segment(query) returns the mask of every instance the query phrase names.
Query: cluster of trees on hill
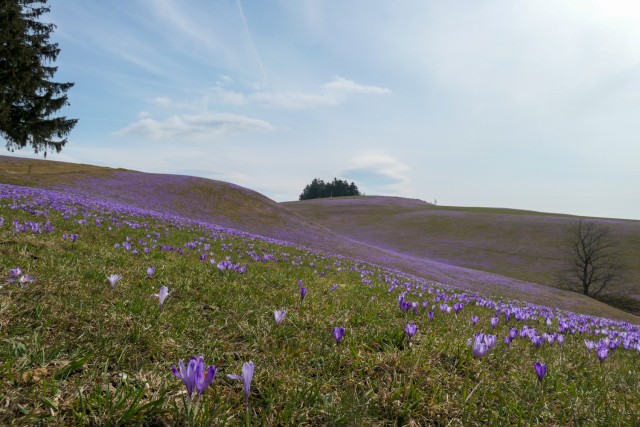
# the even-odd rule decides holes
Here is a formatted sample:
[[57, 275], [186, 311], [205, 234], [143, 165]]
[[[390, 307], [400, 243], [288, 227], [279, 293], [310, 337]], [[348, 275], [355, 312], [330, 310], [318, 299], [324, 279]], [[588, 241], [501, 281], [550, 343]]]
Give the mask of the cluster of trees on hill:
[[341, 180], [334, 178], [332, 182], [325, 183], [323, 180], [315, 178], [311, 183], [305, 187], [298, 200], [306, 200], [320, 198], [351, 196], [359, 196], [361, 194], [354, 182], [349, 183], [345, 180]]

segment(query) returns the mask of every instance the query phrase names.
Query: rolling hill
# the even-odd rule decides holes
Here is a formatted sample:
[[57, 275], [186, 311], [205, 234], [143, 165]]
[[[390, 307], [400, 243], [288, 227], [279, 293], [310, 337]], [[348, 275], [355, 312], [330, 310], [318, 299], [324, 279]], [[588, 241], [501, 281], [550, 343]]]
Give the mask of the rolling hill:
[[[511, 218], [540, 217], [540, 224], [545, 224], [543, 218], [556, 218], [548, 215], [530, 215], [503, 210], [483, 210], [434, 207], [419, 201], [394, 198], [364, 198], [279, 204], [256, 192], [230, 183], [186, 176], [147, 173], [68, 163], [0, 156], [0, 183], [48, 188], [79, 195], [92, 196], [170, 215], [193, 219], [293, 243], [317, 250], [347, 256], [413, 274], [434, 281], [492, 295], [556, 307], [577, 312], [636, 322], [637, 318], [607, 305], [580, 295], [543, 284], [535, 274], [515, 274], [532, 260], [539, 262], [539, 271], [545, 271], [545, 258], [538, 254], [525, 257], [526, 245], [522, 246], [522, 229], [512, 225]], [[470, 216], [483, 219], [470, 224], [476, 235], [457, 225], [457, 219]], [[431, 228], [430, 240], [419, 238], [424, 224]], [[639, 229], [637, 223], [630, 222], [624, 226]]]
[[[420, 201], [391, 197], [367, 197], [324, 199], [283, 203], [291, 210], [343, 236], [395, 252], [459, 267], [488, 272], [511, 278], [552, 287], [562, 286], [559, 277], [567, 264], [567, 231], [578, 219], [574, 216], [508, 209], [472, 208], [437, 206]], [[619, 244], [621, 258], [627, 270], [625, 287], [630, 291], [628, 298], [636, 300], [635, 312], [639, 312], [637, 304], [640, 296], [640, 221], [590, 218], [609, 227], [613, 239]]]

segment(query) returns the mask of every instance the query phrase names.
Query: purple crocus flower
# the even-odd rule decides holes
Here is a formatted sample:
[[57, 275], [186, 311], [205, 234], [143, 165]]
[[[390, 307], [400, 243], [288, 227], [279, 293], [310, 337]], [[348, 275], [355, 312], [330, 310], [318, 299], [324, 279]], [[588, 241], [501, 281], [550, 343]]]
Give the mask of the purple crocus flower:
[[9, 283], [13, 283], [17, 281], [22, 273], [22, 270], [18, 267], [16, 267], [9, 270], [10, 277], [5, 280]]
[[430, 320], [433, 320], [434, 316], [434, 315], [433, 311], [429, 311], [427, 314]]
[[275, 320], [278, 325], [284, 320], [286, 313], [287, 312], [283, 309], [284, 310], [275, 310], [274, 313]]
[[165, 286], [161, 286], [160, 290], [158, 294], [154, 294], [155, 297], [159, 298], [160, 310], [161, 312], [162, 310], [163, 304], [165, 300], [170, 293], [169, 292], [168, 288]]
[[534, 368], [538, 377], [539, 381], [542, 382], [543, 378], [546, 374], [547, 368], [546, 364], [536, 361], [534, 364]]
[[228, 377], [232, 379], [239, 380], [243, 381], [243, 388], [245, 399], [245, 408], [248, 408], [248, 401], [251, 383], [254, 371], [254, 365], [252, 361], [244, 363], [242, 367], [242, 375], [237, 375], [229, 374]]
[[544, 341], [543, 337], [538, 335], [534, 335], [530, 337], [530, 339], [532, 343], [536, 348], [540, 348], [543, 345]]
[[475, 315], [471, 317], [472, 324], [475, 325], [476, 325], [479, 320], [479, 317]]
[[112, 288], [112, 289], [116, 287], [114, 286], [120, 281], [122, 277], [121, 275], [112, 274], [108, 276], [107, 277], [107, 278]]
[[602, 347], [597, 349], [597, 355], [601, 363], [605, 361], [608, 358], [609, 354], [609, 349], [606, 347]]
[[217, 265], [218, 270], [222, 272], [230, 268], [231, 264], [231, 262], [227, 260], [222, 260], [224, 261], [220, 261]]
[[402, 298], [399, 302], [399, 306], [402, 311], [407, 311], [412, 307], [412, 303], [410, 301], [406, 301], [403, 299]]
[[484, 338], [484, 340], [487, 345], [489, 349], [491, 349], [495, 346], [497, 339], [496, 335], [485, 335]]
[[333, 330], [333, 336], [336, 343], [337, 344], [340, 342], [343, 337], [345, 333], [345, 328], [343, 327], [334, 327]]
[[301, 304], [304, 299], [307, 293], [307, 291], [306, 287], [300, 287], [300, 290]]
[[408, 324], [407, 324], [404, 329], [409, 338], [410, 341], [415, 334], [416, 334], [417, 330], [417, 325], [413, 322]]
[[586, 340], [584, 340], [585, 346], [586, 346], [588, 350], [592, 350], [596, 348], [596, 343], [592, 341], [584, 339]]
[[155, 272], [155, 268], [153, 267], [148, 267], [147, 266], [146, 271], [148, 278], [152, 278], [153, 277]]
[[515, 339], [518, 335], [518, 330], [515, 328], [511, 327], [509, 330], [509, 336], [511, 339], [511, 340]]
[[476, 333], [473, 338], [468, 340], [466, 345], [472, 345], [472, 351], [474, 356], [481, 358], [485, 355], [487, 351], [491, 349], [495, 346], [497, 338], [495, 335], [490, 335], [482, 333]]
[[20, 275], [22, 274], [22, 270], [18, 267], [16, 267], [9, 270], [10, 277], [11, 279], [15, 279]]
[[27, 286], [26, 285], [34, 282], [35, 280], [33, 277], [27, 274], [25, 274], [20, 277], [19, 281], [18, 281], [21, 287]]
[[492, 328], [495, 329], [499, 321], [499, 318], [497, 317], [492, 317], [490, 320]]
[[193, 356], [186, 367], [181, 359], [179, 362], [179, 371], [174, 364], [172, 370], [173, 374], [178, 378], [182, 380], [186, 387], [190, 399], [192, 396], [193, 390], [196, 389], [198, 395], [201, 395], [204, 391], [215, 378], [217, 371], [214, 365], [210, 365], [205, 371], [204, 356]]
[[474, 341], [473, 344], [472, 351], [474, 356], [480, 358], [484, 357], [488, 349], [488, 346], [483, 342]]

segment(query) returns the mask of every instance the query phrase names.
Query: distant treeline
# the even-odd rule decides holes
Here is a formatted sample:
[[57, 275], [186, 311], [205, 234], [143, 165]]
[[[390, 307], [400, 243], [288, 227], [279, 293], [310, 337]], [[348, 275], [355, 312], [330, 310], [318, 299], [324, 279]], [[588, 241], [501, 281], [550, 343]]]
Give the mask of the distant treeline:
[[348, 196], [359, 196], [360, 192], [354, 182], [349, 183], [345, 180], [341, 180], [334, 178], [332, 182], [325, 183], [323, 180], [317, 178], [304, 188], [303, 193], [299, 196], [299, 200], [307, 200], [311, 199]]

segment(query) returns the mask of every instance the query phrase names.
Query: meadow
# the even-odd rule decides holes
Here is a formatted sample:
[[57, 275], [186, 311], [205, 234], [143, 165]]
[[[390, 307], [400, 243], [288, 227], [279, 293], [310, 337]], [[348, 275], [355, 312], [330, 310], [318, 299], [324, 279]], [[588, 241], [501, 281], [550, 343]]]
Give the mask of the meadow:
[[198, 219], [134, 206], [124, 201], [52, 190], [0, 184], [0, 336], [0, 424], [91, 425], [496, 425], [637, 425], [640, 421], [638, 366], [640, 359], [640, 327], [636, 324], [481, 294], [432, 281], [395, 269], [325, 252], [273, 237], [264, 237]]
[[[510, 277], [509, 272], [493, 273], [486, 268], [469, 268], [461, 263], [469, 253], [487, 265], [496, 264], [512, 266], [522, 274], [537, 266], [544, 265], [544, 260], [530, 263], [517, 253], [528, 247], [536, 251], [546, 248], [529, 230], [537, 229], [525, 221], [518, 224], [522, 238], [516, 246], [507, 239], [502, 239], [504, 246], [491, 245], [491, 241], [503, 232], [497, 224], [483, 241], [477, 234], [473, 219], [469, 221], [457, 211], [475, 209], [437, 207], [447, 220], [427, 229], [420, 225], [403, 224], [402, 220], [406, 213], [403, 209], [432, 211], [431, 206], [423, 202], [398, 198], [371, 197], [312, 200], [301, 203], [277, 203], [254, 191], [230, 183], [187, 176], [156, 174], [68, 163], [0, 156], [0, 182], [55, 190], [175, 216], [206, 222], [304, 246], [327, 253], [336, 254], [403, 271], [429, 280], [488, 295], [495, 295], [563, 309], [575, 312], [634, 322], [637, 317], [596, 300], [542, 283]], [[433, 254], [445, 245], [457, 248], [450, 259]], [[388, 244], [389, 230], [403, 237], [398, 248]], [[424, 241], [438, 227], [444, 227], [440, 238]], [[457, 230], [466, 230], [469, 242], [465, 241]], [[363, 220], [369, 232], [360, 233]], [[395, 225], [395, 221], [407, 226], [407, 231]], [[636, 252], [640, 246], [627, 239]]]
[[[571, 238], [569, 231], [578, 220], [576, 216], [510, 209], [437, 206], [422, 201], [392, 197], [351, 198], [322, 199], [300, 202], [285, 202], [284, 206], [312, 221], [342, 235], [361, 242], [419, 258], [436, 261], [449, 265], [486, 272], [548, 287], [566, 289], [566, 268], [571, 265]], [[609, 296], [608, 302], [636, 315], [640, 313], [640, 221], [598, 218], [585, 219], [609, 228], [612, 241], [618, 246], [616, 260], [623, 265], [624, 277], [611, 291], [625, 298]]]

